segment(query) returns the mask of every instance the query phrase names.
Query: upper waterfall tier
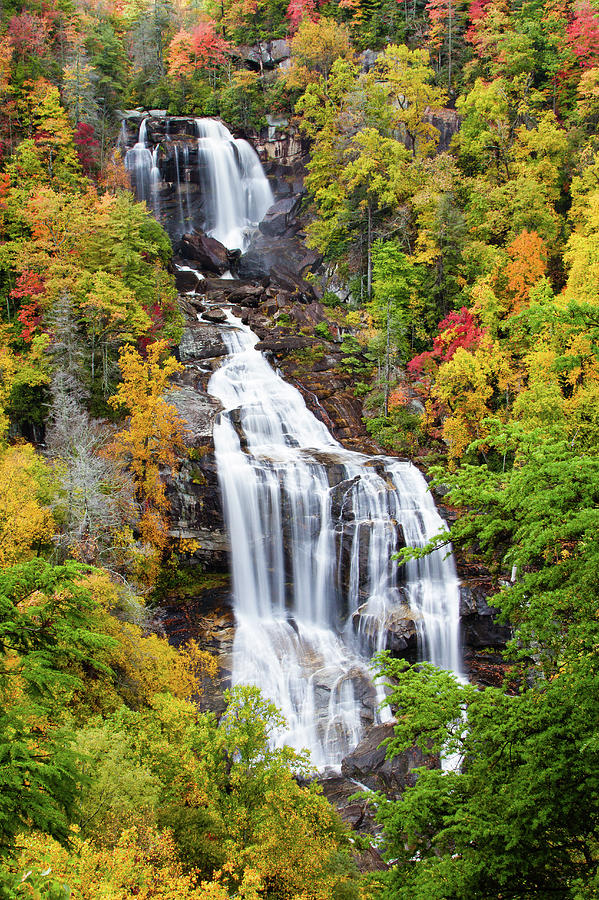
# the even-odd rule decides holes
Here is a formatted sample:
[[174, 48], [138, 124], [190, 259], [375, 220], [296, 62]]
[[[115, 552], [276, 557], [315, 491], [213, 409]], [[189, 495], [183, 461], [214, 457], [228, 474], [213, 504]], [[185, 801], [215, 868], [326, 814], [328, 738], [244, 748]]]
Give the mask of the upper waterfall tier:
[[422, 475], [410, 463], [383, 457], [370, 457], [343, 449], [306, 407], [300, 393], [282, 380], [255, 348], [257, 337], [232, 316], [224, 337], [231, 355], [212, 377], [208, 389], [224, 407], [213, 435], [227, 525], [231, 537], [234, 598], [237, 625], [233, 658], [233, 678], [236, 683], [256, 683], [280, 708], [288, 723], [278, 739], [299, 749], [307, 746], [317, 767], [337, 766], [358, 741], [365, 725], [374, 720], [382, 692], [373, 685], [368, 657], [386, 646], [388, 633], [408, 607], [418, 629], [422, 656], [458, 674], [461, 668], [459, 644], [459, 585], [452, 557], [441, 551], [407, 564], [403, 575], [391, 557], [403, 544], [421, 547], [444, 528]]
[[[182, 120], [177, 118], [165, 118], [162, 131], [151, 140], [148, 134], [148, 117], [144, 117], [140, 124], [137, 142], [126, 151], [125, 163], [138, 199], [145, 200], [174, 239], [199, 228], [231, 249], [246, 249], [252, 232], [273, 202], [273, 195], [257, 155], [247, 141], [235, 138], [221, 122], [211, 119]], [[193, 134], [187, 127], [193, 124]]]

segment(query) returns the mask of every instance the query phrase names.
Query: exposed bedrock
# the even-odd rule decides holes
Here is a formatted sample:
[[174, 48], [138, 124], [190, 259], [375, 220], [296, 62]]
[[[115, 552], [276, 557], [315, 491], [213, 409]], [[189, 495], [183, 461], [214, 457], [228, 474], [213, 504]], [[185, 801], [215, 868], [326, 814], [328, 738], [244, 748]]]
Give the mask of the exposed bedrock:
[[355, 749], [342, 763], [341, 772], [344, 777], [353, 779], [368, 788], [382, 791], [392, 798], [400, 797], [404, 791], [415, 783], [416, 777], [411, 770], [419, 766], [425, 766], [438, 769], [439, 761], [437, 757], [424, 755], [419, 749], [415, 747], [396, 755], [390, 760], [386, 759], [386, 747], [383, 742], [394, 735], [392, 722], [373, 727]]

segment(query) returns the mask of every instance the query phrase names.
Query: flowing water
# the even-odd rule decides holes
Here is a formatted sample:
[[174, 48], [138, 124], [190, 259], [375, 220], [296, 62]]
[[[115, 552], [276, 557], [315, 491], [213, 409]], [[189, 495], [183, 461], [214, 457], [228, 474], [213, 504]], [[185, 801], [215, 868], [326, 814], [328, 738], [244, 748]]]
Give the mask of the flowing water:
[[[236, 632], [233, 651], [233, 682], [257, 684], [282, 712], [288, 725], [274, 739], [299, 749], [308, 748], [317, 768], [338, 767], [372, 722], [390, 714], [376, 712], [384, 697], [368, 664], [373, 653], [404, 637], [407, 622], [414, 621], [421, 656], [460, 675], [461, 667], [459, 644], [459, 585], [452, 556], [440, 550], [420, 560], [409, 561], [401, 570], [391, 557], [404, 545], [421, 547], [444, 528], [422, 474], [408, 462], [384, 457], [371, 457], [344, 449], [308, 410], [300, 393], [281, 379], [255, 348], [258, 338], [230, 314], [225, 336], [230, 355], [212, 377], [208, 389], [224, 406], [214, 430], [215, 451], [231, 545]], [[195, 123], [195, 135], [176, 136], [166, 123], [165, 141], [171, 148], [176, 194], [172, 205], [180, 234], [191, 229], [194, 211], [190, 202], [190, 185], [200, 184], [204, 230], [230, 248], [246, 249], [250, 234], [274, 200], [255, 151], [244, 141], [234, 139], [224, 124], [202, 118]], [[164, 215], [160, 146], [149, 149], [146, 118], [142, 120], [136, 145], [124, 158], [139, 199], [146, 200], [159, 220]]]
[[233, 682], [256, 684], [281, 710], [288, 724], [275, 740], [309, 750], [317, 768], [337, 767], [375, 717], [382, 693], [373, 683], [369, 662], [372, 652], [385, 648], [389, 633], [407, 617], [415, 620], [423, 656], [437, 665], [459, 673], [459, 586], [453, 559], [442, 551], [408, 563], [402, 572], [390, 556], [400, 548], [402, 532], [408, 545], [421, 546], [444, 528], [421, 473], [408, 462], [382, 457], [371, 457], [343, 449], [307, 408], [300, 393], [280, 378], [255, 348], [258, 337], [231, 315], [225, 337], [230, 355], [212, 377], [208, 389], [224, 405], [214, 432], [217, 464], [231, 543], [236, 632], [233, 654]]
[[178, 236], [193, 230], [193, 212], [190, 200], [190, 183], [198, 183], [202, 200], [201, 227], [208, 235], [217, 239], [229, 249], [246, 250], [253, 232], [273, 202], [273, 195], [256, 152], [247, 141], [235, 138], [221, 122], [211, 119], [195, 119], [195, 137], [185, 134], [171, 134], [167, 118], [163, 144], [157, 144], [151, 149], [147, 131], [148, 116], [141, 120], [137, 142], [125, 155], [125, 166], [129, 174], [138, 199], [146, 201], [158, 220], [166, 224], [163, 193], [169, 194], [168, 185], [164, 181], [163, 172], [165, 159], [172, 156], [173, 199], [175, 206], [173, 220], [169, 225]]
[[273, 202], [273, 195], [257, 155], [249, 143], [242, 139], [235, 139], [223, 123], [210, 119], [196, 119], [198, 142], [198, 159], [200, 182], [206, 202], [204, 230], [230, 249], [247, 249], [252, 229], [258, 225]]

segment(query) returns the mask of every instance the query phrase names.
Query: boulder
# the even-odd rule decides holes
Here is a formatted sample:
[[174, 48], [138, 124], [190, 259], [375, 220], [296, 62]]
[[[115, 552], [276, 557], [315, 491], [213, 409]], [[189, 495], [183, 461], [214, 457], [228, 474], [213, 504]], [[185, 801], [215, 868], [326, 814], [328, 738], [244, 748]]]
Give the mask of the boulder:
[[306, 249], [305, 253], [302, 258], [298, 262], [298, 270], [301, 275], [304, 275], [309, 272], [314, 273], [319, 269], [323, 261], [323, 256], [312, 250]]
[[220, 324], [227, 322], [227, 316], [225, 312], [218, 307], [214, 307], [204, 311], [203, 318], [208, 321], [213, 323]]
[[200, 283], [200, 278], [198, 272], [187, 267], [183, 268], [175, 268], [175, 284], [178, 292], [183, 293], [190, 293], [198, 290]]
[[184, 330], [179, 347], [179, 360], [185, 364], [200, 364], [205, 360], [221, 357], [227, 355], [228, 351], [224, 343], [221, 331], [213, 326], [191, 320]]
[[315, 298], [316, 294], [314, 285], [304, 279], [291, 270], [281, 266], [272, 266], [270, 273], [273, 282], [289, 292], [298, 294], [298, 299], [304, 300], [304, 302], [310, 302]]
[[260, 231], [264, 234], [270, 236], [275, 236], [284, 234], [291, 222], [295, 217], [301, 204], [301, 195], [299, 196], [293, 196], [284, 198], [278, 201], [269, 208], [259, 226]]
[[492, 648], [503, 649], [513, 633], [510, 625], [500, 624], [495, 620], [499, 612], [487, 602], [486, 591], [484, 587], [473, 582], [469, 584], [463, 582], [460, 587], [460, 614], [463, 632], [463, 643], [467, 646], [475, 649], [484, 648]]
[[256, 308], [260, 303], [264, 290], [263, 285], [242, 284], [228, 294], [228, 298], [229, 302], [238, 304], [244, 306]]
[[217, 274], [223, 274], [229, 269], [229, 254], [226, 247], [217, 240], [202, 233], [184, 234], [180, 244], [179, 251], [183, 257], [196, 261], [200, 264], [201, 268]]
[[439, 761], [437, 757], [425, 756], [420, 749], [415, 747], [398, 754], [390, 760], [386, 760], [386, 747], [381, 745], [386, 738], [393, 737], [394, 731], [391, 723], [372, 726], [353, 752], [343, 759], [341, 770], [343, 776], [354, 779], [372, 790], [381, 790], [392, 799], [399, 799], [407, 787], [413, 786], [417, 777], [410, 772], [414, 768], [425, 765], [430, 768], [439, 768]]
[[353, 829], [363, 834], [375, 835], [381, 827], [376, 825], [373, 807], [365, 797], [355, 797], [359, 790], [355, 782], [343, 777], [336, 772], [327, 769], [319, 780], [324, 795], [327, 799], [337, 810], [342, 820]]
[[281, 39], [277, 39], [270, 42], [269, 48], [270, 52], [270, 56], [274, 63], [278, 63], [290, 57], [290, 49], [288, 41]]

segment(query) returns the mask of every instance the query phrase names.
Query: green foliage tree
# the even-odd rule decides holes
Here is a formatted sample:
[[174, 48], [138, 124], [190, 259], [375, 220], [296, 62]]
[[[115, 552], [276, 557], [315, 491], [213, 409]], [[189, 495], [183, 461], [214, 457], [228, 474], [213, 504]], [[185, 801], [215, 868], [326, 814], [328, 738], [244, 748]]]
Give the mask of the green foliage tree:
[[78, 672], [82, 665], [99, 672], [105, 668], [96, 657], [112, 642], [94, 629], [96, 602], [83, 580], [89, 568], [70, 561], [61, 566], [53, 566], [39, 557], [28, 562], [0, 571], [0, 782], [0, 854], [5, 858], [15, 852], [15, 838], [22, 830], [39, 829], [64, 841], [68, 836], [68, 828], [77, 792], [79, 758], [72, 745], [73, 735], [65, 715], [67, 705], [82, 684]]
[[[511, 674], [511, 690], [465, 686], [425, 665], [405, 670], [399, 662], [384, 658], [383, 672], [393, 679], [390, 700], [398, 719], [390, 754], [416, 741], [428, 753], [443, 748], [462, 757], [462, 769], [445, 775], [421, 769], [416, 786], [397, 804], [379, 799], [379, 815], [386, 828], [389, 856], [398, 859], [385, 885], [386, 896], [443, 898], [478, 897], [584, 896], [584, 885], [594, 885], [599, 862], [597, 784], [596, 695], [598, 633], [596, 603], [599, 575], [597, 533], [598, 459], [580, 455], [550, 432], [527, 433], [517, 426], [495, 426], [492, 446], [512, 463], [505, 471], [494, 471], [492, 466], [464, 465], [454, 474], [442, 474], [451, 487], [449, 501], [469, 509], [451, 529], [451, 540], [459, 546], [479, 549], [491, 564], [511, 572], [513, 581], [491, 600], [516, 628], [508, 653], [516, 665]], [[441, 535], [434, 544], [446, 543], [449, 537]]]
[[373, 250], [373, 299], [367, 306], [376, 326], [385, 336], [384, 369], [384, 416], [389, 414], [389, 398], [392, 354], [398, 354], [401, 360], [405, 361], [409, 352], [409, 327], [411, 299], [418, 287], [418, 274], [415, 265], [406, 254], [401, 251], [396, 241], [376, 241]]

